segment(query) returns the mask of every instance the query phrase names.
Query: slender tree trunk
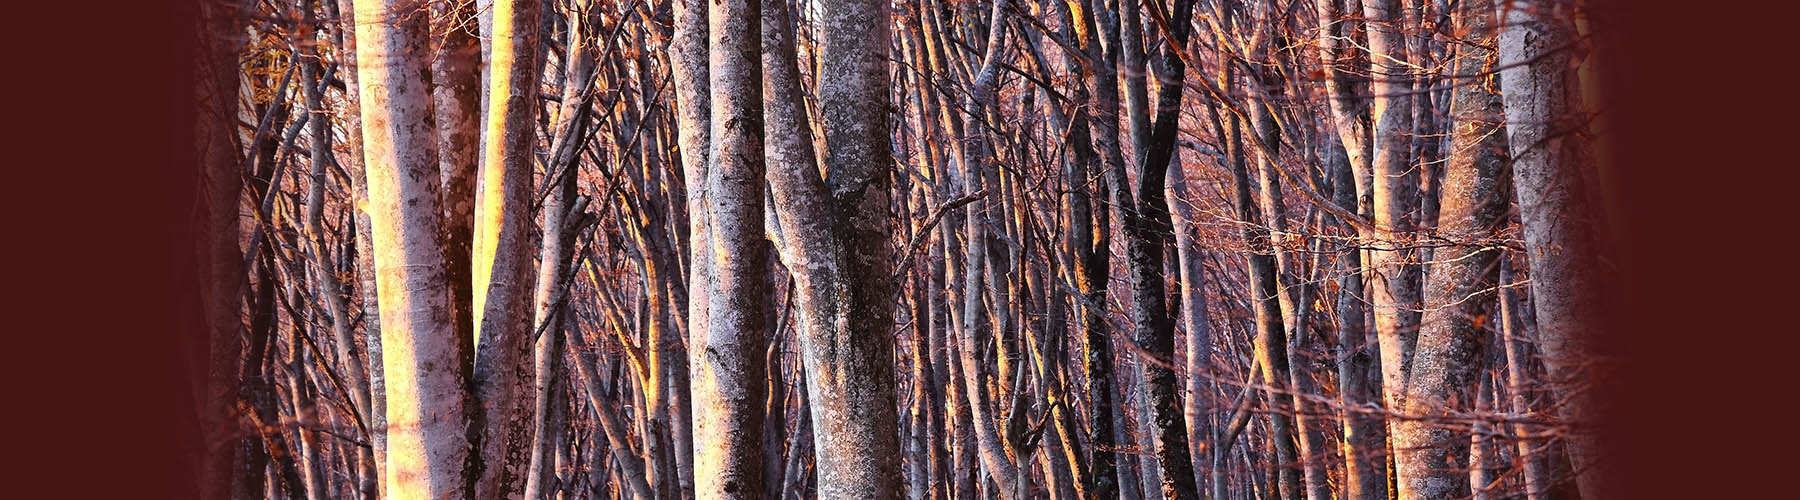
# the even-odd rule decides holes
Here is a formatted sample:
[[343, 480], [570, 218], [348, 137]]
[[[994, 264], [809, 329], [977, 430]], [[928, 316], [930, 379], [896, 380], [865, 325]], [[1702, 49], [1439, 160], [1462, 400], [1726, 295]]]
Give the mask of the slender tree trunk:
[[[1526, 414], [1534, 410], [1528, 391], [1529, 379], [1526, 371], [1530, 340], [1525, 338], [1518, 294], [1510, 286], [1516, 278], [1510, 259], [1502, 258], [1499, 264], [1499, 284], [1503, 286], [1499, 291], [1499, 317], [1506, 367], [1506, 392], [1509, 396], [1507, 403], [1509, 411], [1519, 414]], [[1549, 493], [1548, 463], [1542, 450], [1544, 444], [1542, 440], [1525, 437], [1531, 432], [1529, 424], [1519, 423], [1507, 427], [1517, 441], [1517, 461], [1522, 464], [1522, 484], [1526, 500], [1543, 500]]]
[[[1173, 321], [1169, 315], [1162, 271], [1164, 246], [1170, 238], [1170, 218], [1164, 192], [1165, 177], [1175, 146], [1185, 66], [1177, 51], [1183, 48], [1191, 30], [1193, 0], [1176, 0], [1170, 20], [1172, 45], [1165, 51], [1158, 73], [1160, 85], [1155, 123], [1146, 149], [1137, 155], [1137, 202], [1126, 212], [1124, 231], [1128, 237], [1127, 253], [1132, 295], [1131, 315], [1135, 341], [1148, 352], [1165, 360], [1173, 360]], [[1157, 457], [1163, 472], [1162, 487], [1165, 498], [1198, 498], [1186, 436], [1186, 424], [1176, 400], [1175, 372], [1165, 366], [1142, 366], [1154, 409]]]
[[[705, 207], [709, 202], [707, 193], [711, 138], [711, 96], [710, 91], [708, 2], [697, 0], [673, 1], [675, 30], [669, 45], [672, 85], [676, 100], [676, 127], [686, 186], [686, 207]], [[691, 495], [693, 473], [682, 464], [692, 464], [691, 423], [685, 419], [691, 409], [688, 356], [684, 340], [666, 331], [649, 340], [655, 348], [649, 358], [659, 387], [647, 392], [646, 404], [658, 411], [652, 421], [656, 440], [650, 449], [678, 457], [676, 470], [659, 471], [659, 491], [678, 486], [684, 498]], [[711, 227], [705, 218], [695, 219], [688, 208], [689, 232], [686, 250], [711, 248]], [[705, 293], [689, 293], [685, 318], [691, 327], [702, 328], [711, 322]], [[690, 283], [710, 283], [712, 258], [690, 254], [687, 277]], [[667, 498], [677, 498], [673, 491], [660, 491]]]
[[364, 364], [359, 367], [366, 376], [367, 385], [362, 388], [366, 411], [365, 416], [370, 442], [369, 452], [373, 468], [360, 486], [364, 498], [377, 499], [385, 489], [386, 443], [385, 387], [382, 370], [380, 317], [373, 257], [370, 215], [368, 208], [368, 190], [362, 140], [360, 84], [357, 64], [354, 5], [352, 0], [334, 0], [339, 21], [336, 31], [341, 34], [338, 57], [342, 76], [346, 83], [344, 126], [350, 161], [346, 167], [352, 184], [354, 233], [356, 253], [355, 264], [365, 332], [359, 341], [364, 350]]
[[[563, 350], [565, 330], [561, 327], [569, 311], [563, 303], [569, 286], [562, 277], [569, 273], [576, 235], [573, 231], [583, 215], [577, 206], [586, 204], [576, 195], [577, 164], [571, 154], [563, 154], [569, 138], [581, 136], [586, 119], [583, 98], [594, 64], [579, 28], [571, 29], [568, 54], [573, 55], [568, 65], [557, 125], [552, 132], [555, 144], [546, 179], [550, 186], [544, 203], [543, 236], [537, 271], [532, 326], [534, 336], [534, 376], [533, 435], [530, 459], [526, 474], [525, 498], [535, 500], [549, 497], [548, 482], [554, 479], [553, 458], [563, 423], [552, 418], [552, 409], [564, 403], [552, 399], [564, 384]], [[578, 26], [586, 8], [577, 10], [570, 26]]]
[[[1089, 498], [1109, 499], [1119, 497], [1136, 479], [1117, 453], [1116, 422], [1115, 357], [1105, 311], [1084, 306], [1083, 337], [1089, 420], [1089, 470], [1093, 483], [1088, 489]], [[1088, 83], [1092, 97], [1094, 136], [1102, 168], [1109, 171], [1124, 169], [1119, 133], [1119, 92], [1115, 69], [1119, 51], [1115, 43], [1109, 51], [1102, 41], [1118, 40], [1119, 22], [1113, 9], [1097, 9], [1092, 0], [1082, 0], [1080, 13], [1072, 13], [1087, 58], [1094, 62]], [[1080, 185], [1070, 196], [1070, 229], [1075, 247], [1077, 285], [1089, 304], [1105, 304], [1109, 284], [1110, 262], [1110, 212], [1104, 190], [1112, 177], [1101, 172], [1072, 172], [1069, 181]]]
[[[1345, 464], [1343, 497], [1352, 500], [1378, 500], [1388, 498], [1385, 460], [1386, 434], [1382, 419], [1369, 413], [1380, 403], [1379, 383], [1371, 387], [1369, 374], [1376, 359], [1375, 347], [1369, 337], [1361, 250], [1351, 249], [1341, 253], [1338, 278], [1339, 292], [1336, 298], [1337, 326], [1336, 366], [1339, 397], [1343, 405], [1341, 413], [1343, 438], [1341, 450]], [[1357, 194], [1353, 168], [1340, 147], [1336, 147], [1332, 169], [1335, 202], [1342, 207], [1355, 207]], [[1340, 221], [1340, 225], [1348, 231], [1355, 231], [1353, 227]]]
[[1211, 401], [1206, 382], [1207, 375], [1212, 372], [1212, 338], [1210, 314], [1208, 310], [1203, 272], [1201, 248], [1194, 238], [1192, 225], [1199, 220], [1200, 213], [1188, 199], [1189, 193], [1181, 161], [1171, 163], [1168, 189], [1172, 209], [1171, 216], [1179, 265], [1179, 276], [1182, 301], [1181, 322], [1186, 335], [1184, 376], [1182, 380], [1184, 397], [1184, 416], [1186, 420], [1189, 445], [1195, 461], [1205, 463], [1201, 456], [1209, 439], [1199, 424], [1208, 420], [1205, 411]]
[[603, 396], [605, 389], [601, 386], [601, 382], [593, 367], [593, 363], [577, 355], [575, 362], [586, 395], [601, 429], [610, 444], [613, 460], [624, 472], [625, 482], [633, 496], [639, 499], [648, 500], [655, 498], [654, 491], [646, 480], [645, 465], [643, 459], [634, 452], [624, 424], [612, 412], [614, 407]]

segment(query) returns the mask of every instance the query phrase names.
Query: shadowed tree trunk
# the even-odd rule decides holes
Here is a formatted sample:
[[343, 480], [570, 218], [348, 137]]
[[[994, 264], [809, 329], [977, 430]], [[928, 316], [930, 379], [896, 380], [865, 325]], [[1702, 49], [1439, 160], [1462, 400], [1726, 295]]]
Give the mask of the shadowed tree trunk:
[[239, 197], [243, 182], [243, 168], [236, 135], [240, 80], [237, 66], [241, 42], [231, 35], [242, 33], [242, 21], [248, 15], [227, 1], [201, 2], [197, 72], [192, 104], [197, 106], [194, 152], [202, 163], [200, 201], [203, 212], [201, 237], [196, 240], [200, 287], [199, 294], [206, 334], [205, 359], [195, 364], [205, 369], [194, 381], [199, 420], [205, 430], [228, 430], [220, 436], [204, 432], [209, 439], [200, 457], [200, 483], [202, 498], [223, 500], [230, 497], [234, 474], [238, 472], [237, 397], [241, 381], [239, 364], [244, 355], [242, 314], [244, 269], [239, 241]]
[[476, 197], [476, 180], [481, 160], [484, 79], [482, 74], [483, 48], [476, 37], [475, 1], [433, 1], [431, 5], [434, 24], [432, 28], [433, 52], [431, 66], [432, 97], [437, 125], [436, 135], [441, 178], [443, 183], [444, 238], [458, 332], [472, 347], [474, 342], [472, 265], [471, 257]]
[[[1590, 426], [1598, 419], [1596, 399], [1589, 387], [1597, 372], [1586, 360], [1594, 354], [1593, 344], [1611, 331], [1600, 302], [1609, 271], [1601, 257], [1602, 213], [1582, 172], [1591, 165], [1585, 138], [1586, 116], [1581, 107], [1569, 45], [1578, 41], [1567, 3], [1519, 0], [1499, 5], [1498, 56], [1508, 138], [1520, 215], [1532, 277], [1530, 286], [1537, 319], [1538, 342], [1558, 401], [1567, 401], [1556, 410], [1566, 425]], [[1604, 481], [1612, 464], [1599, 456], [1601, 449], [1594, 432], [1583, 428], [1567, 439], [1569, 456], [1576, 472], [1576, 482], [1583, 498], [1614, 498]]]
[[[1139, 346], [1166, 362], [1173, 361], [1173, 321], [1169, 315], [1164, 286], [1163, 259], [1164, 247], [1172, 237], [1164, 188], [1166, 172], [1174, 151], [1183, 91], [1184, 62], [1177, 52], [1182, 51], [1191, 31], [1193, 0], [1175, 0], [1172, 13], [1156, 13], [1160, 17], [1168, 14], [1171, 31], [1157, 74], [1160, 83], [1155, 121], [1145, 150], [1138, 153], [1136, 199], [1125, 212], [1123, 231], [1127, 238], [1127, 259], [1131, 285], [1133, 338]], [[1157, 458], [1162, 470], [1162, 489], [1164, 498], [1198, 498], [1182, 410], [1175, 400], [1177, 391], [1174, 371], [1168, 367], [1147, 363], [1142, 365], [1154, 411]], [[1121, 202], [1130, 200], [1122, 183], [1114, 187]]]
[[532, 240], [532, 185], [538, 87], [542, 69], [539, 57], [541, 1], [533, 0], [496, 0], [493, 9], [493, 36], [488, 64], [488, 101], [479, 185], [476, 194], [475, 225], [471, 257], [473, 265], [473, 320], [477, 327], [474, 366], [474, 391], [480, 403], [476, 421], [482, 427], [479, 441], [481, 472], [475, 486], [478, 500], [519, 499], [525, 486], [524, 472], [530, 461], [533, 409], [530, 389], [534, 384], [531, 295], [535, 291], [531, 251], [540, 247]]

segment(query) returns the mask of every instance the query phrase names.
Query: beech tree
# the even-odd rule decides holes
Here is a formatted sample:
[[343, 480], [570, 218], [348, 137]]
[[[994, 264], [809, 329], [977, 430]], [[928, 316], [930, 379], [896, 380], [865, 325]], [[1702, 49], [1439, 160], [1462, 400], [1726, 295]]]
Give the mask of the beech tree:
[[1284, 498], [1609, 498], [1592, 385], [1607, 373], [1593, 343], [1610, 328], [1595, 312], [1611, 277], [1590, 144], [1596, 111], [1577, 98], [1593, 24], [1580, 3], [1495, 1], [975, 0], [627, 0], [295, 0], [207, 3], [198, 88], [205, 230], [196, 245], [208, 351], [194, 408], [214, 431], [201, 475], [210, 498], [796, 498]]

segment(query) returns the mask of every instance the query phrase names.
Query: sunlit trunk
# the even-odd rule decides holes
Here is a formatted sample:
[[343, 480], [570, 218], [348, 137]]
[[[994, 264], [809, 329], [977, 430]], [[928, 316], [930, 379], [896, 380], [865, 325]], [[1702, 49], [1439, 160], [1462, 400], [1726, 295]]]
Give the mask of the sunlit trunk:
[[420, 6], [414, 2], [358, 0], [355, 5], [358, 68], [364, 155], [366, 161], [373, 256], [380, 313], [387, 438], [386, 495], [391, 498], [464, 498], [471, 490], [467, 370], [458, 360], [470, 359], [456, 330], [442, 234], [441, 188], [430, 90], [416, 76], [428, 72], [427, 19], [409, 14]]

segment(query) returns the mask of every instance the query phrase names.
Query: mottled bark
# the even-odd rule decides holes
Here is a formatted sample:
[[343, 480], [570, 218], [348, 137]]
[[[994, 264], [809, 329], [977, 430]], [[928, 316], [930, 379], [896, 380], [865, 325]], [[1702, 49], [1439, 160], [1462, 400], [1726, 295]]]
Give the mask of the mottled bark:
[[1499, 5], [1498, 62], [1504, 95], [1505, 117], [1520, 215], [1532, 278], [1530, 287], [1536, 314], [1538, 341], [1557, 401], [1567, 401], [1556, 409], [1564, 423], [1579, 427], [1567, 440], [1567, 449], [1576, 474], [1576, 482], [1583, 498], [1613, 498], [1605, 482], [1612, 464], [1601, 457], [1601, 447], [1591, 426], [1599, 419], [1597, 398], [1590, 389], [1598, 372], [1589, 360], [1595, 354], [1594, 343], [1608, 335], [1611, 327], [1601, 307], [1605, 278], [1610, 272], [1600, 254], [1602, 211], [1582, 173], [1592, 168], [1585, 136], [1586, 117], [1580, 103], [1570, 44], [1578, 42], [1567, 2], [1519, 1]]
[[418, 77], [428, 72], [427, 18], [415, 14], [418, 2], [361, 0], [355, 3], [358, 71], [373, 253], [381, 321], [387, 445], [386, 494], [393, 498], [463, 498], [471, 493], [472, 461], [469, 438], [467, 371], [459, 360], [470, 359], [456, 333], [442, 232], [441, 186], [429, 89]]
[[475, 416], [480, 428], [480, 476], [475, 485], [477, 499], [520, 498], [525, 481], [524, 470], [530, 462], [533, 410], [530, 389], [533, 385], [531, 299], [533, 291], [532, 250], [540, 248], [532, 239], [532, 175], [535, 150], [536, 106], [541, 68], [538, 59], [542, 2], [498, 0], [493, 7], [493, 37], [487, 66], [489, 100], [486, 111], [472, 250], [473, 318], [477, 327], [474, 363], [474, 388], [482, 411]]
[[695, 463], [695, 498], [756, 498], [763, 489], [762, 439], [766, 380], [762, 373], [766, 361], [770, 300], [768, 244], [763, 240], [764, 154], [760, 22], [746, 21], [760, 16], [760, 0], [724, 0], [709, 6], [711, 103], [711, 141], [707, 177], [689, 182], [704, 182], [707, 197], [689, 208], [695, 226], [711, 225], [710, 248], [695, 246], [694, 260], [711, 259], [708, 280], [689, 283], [695, 299], [709, 301], [707, 318], [689, 318], [694, 441]]
[[1372, 178], [1371, 186], [1373, 231], [1365, 231], [1361, 240], [1375, 248], [1369, 249], [1366, 276], [1380, 349], [1384, 399], [1389, 408], [1400, 408], [1418, 329], [1418, 267], [1413, 261], [1415, 252], [1408, 248], [1415, 239], [1418, 173], [1410, 162], [1414, 129], [1412, 121], [1411, 76], [1400, 0], [1367, 0], [1363, 12], [1368, 21], [1372, 84]]
[[[709, 2], [702, 0], [672, 0], [675, 25], [669, 44], [671, 83], [676, 105], [675, 123], [686, 191], [686, 207], [704, 207], [709, 203], [708, 180], [712, 127], [709, 58]], [[666, 454], [676, 457], [676, 470], [656, 470], [659, 493], [666, 498], [676, 498], [674, 488], [679, 488], [683, 498], [691, 495], [693, 484], [692, 457], [690, 410], [691, 406], [687, 342], [671, 332], [658, 330], [648, 341], [653, 348], [648, 357], [658, 387], [646, 390], [646, 404], [655, 409], [650, 449], [653, 456]], [[711, 247], [711, 225], [706, 218], [693, 218], [694, 208], [687, 208], [688, 229], [686, 246], [676, 245], [688, 250], [688, 282], [710, 283], [712, 258], [693, 253]], [[686, 322], [693, 329], [710, 323], [709, 304], [704, 293], [690, 293], [687, 299]]]
[[482, 65], [484, 48], [477, 38], [476, 5], [471, 1], [432, 1], [431, 6], [433, 52], [431, 62], [430, 82], [437, 126], [438, 161], [443, 185], [444, 238], [458, 332], [473, 347], [475, 339], [471, 250], [474, 232], [477, 175], [482, 161], [483, 109], [482, 97], [486, 91]]
[[[1123, 485], [1135, 482], [1136, 476], [1118, 464], [1123, 459], [1115, 452], [1116, 392], [1114, 384], [1115, 362], [1105, 311], [1083, 307], [1083, 340], [1088, 402], [1089, 477], [1088, 498], [1112, 499], [1126, 492]], [[1096, 9], [1092, 0], [1081, 0], [1081, 11], [1072, 13], [1086, 57], [1095, 63], [1088, 67], [1092, 72], [1086, 83], [1092, 96], [1092, 125], [1102, 170], [1113, 171], [1124, 168], [1119, 133], [1119, 93], [1115, 66], [1118, 60], [1118, 24], [1117, 16], [1108, 9]], [[1090, 304], [1103, 304], [1107, 295], [1110, 255], [1110, 213], [1106, 188], [1110, 183], [1104, 172], [1071, 172], [1069, 182], [1080, 185], [1069, 196], [1071, 241], [1075, 244], [1076, 284]], [[1110, 51], [1103, 42], [1113, 46]]]
[[[1164, 246], [1172, 238], [1164, 189], [1166, 171], [1174, 153], [1186, 63], [1177, 53], [1189, 38], [1194, 1], [1176, 0], [1170, 17], [1169, 49], [1164, 51], [1157, 76], [1160, 84], [1155, 120], [1146, 149], [1137, 155], [1136, 201], [1125, 213], [1123, 230], [1127, 237], [1127, 258], [1131, 285], [1133, 338], [1141, 348], [1166, 360], [1173, 360], [1173, 321], [1169, 315], [1162, 266]], [[1162, 482], [1163, 495], [1168, 498], [1198, 498], [1186, 433], [1185, 419], [1175, 399], [1177, 390], [1174, 371], [1163, 366], [1140, 365], [1150, 390], [1151, 403], [1154, 407], [1157, 459], [1163, 471]], [[1124, 201], [1123, 184], [1113, 188], [1121, 193], [1116, 198]]]
[[894, 306], [891, 234], [895, 223], [888, 214], [891, 187], [890, 168], [888, 45], [890, 40], [889, 3], [869, 0], [832, 0], [822, 4], [822, 37], [819, 98], [827, 175], [822, 179], [810, 155], [812, 130], [801, 104], [798, 68], [789, 28], [770, 35], [777, 41], [764, 58], [778, 61], [765, 67], [766, 128], [785, 131], [767, 143], [770, 158], [767, 172], [784, 241], [780, 251], [794, 279], [799, 331], [816, 442], [819, 497], [824, 498], [897, 498], [902, 494], [892, 328]]
[[[1507, 144], [1501, 132], [1501, 101], [1496, 89], [1486, 85], [1462, 85], [1453, 90], [1453, 143], [1444, 178], [1438, 236], [1460, 243], [1438, 249], [1425, 290], [1425, 310], [1401, 410], [1407, 417], [1392, 420], [1397, 492], [1400, 499], [1431, 499], [1468, 495], [1467, 476], [1460, 471], [1466, 463], [1469, 438], [1442, 420], [1470, 408], [1481, 381], [1479, 371], [1496, 302], [1492, 293], [1497, 280], [1499, 249], [1486, 242], [1497, 236], [1504, 221], [1508, 197]], [[1460, 74], [1480, 74], [1492, 66], [1492, 51], [1486, 48], [1493, 38], [1492, 9], [1484, 0], [1474, 0], [1461, 5], [1464, 27], [1470, 31], [1471, 43], [1460, 47], [1456, 65]]]

